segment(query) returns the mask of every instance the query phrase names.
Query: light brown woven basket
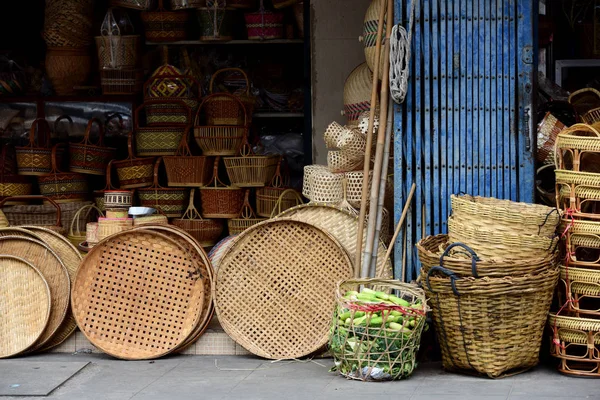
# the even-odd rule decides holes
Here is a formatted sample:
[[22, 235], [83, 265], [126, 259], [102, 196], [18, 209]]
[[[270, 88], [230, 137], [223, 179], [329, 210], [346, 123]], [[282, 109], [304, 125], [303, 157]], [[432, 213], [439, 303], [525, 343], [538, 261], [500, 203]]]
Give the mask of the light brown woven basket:
[[565, 170], [569, 170], [586, 172], [581, 158], [587, 153], [600, 153], [600, 132], [594, 126], [586, 124], [575, 124], [560, 132], [556, 139], [554, 153], [555, 160], [554, 162], [558, 169]]
[[98, 217], [105, 217], [102, 211], [94, 205], [90, 204], [82, 207], [78, 210], [75, 216], [70, 225], [67, 238], [75, 246], [79, 245], [82, 242], [89, 240], [87, 233], [87, 226], [89, 223], [84, 226], [81, 226], [81, 217], [83, 212], [86, 212], [87, 217], [95, 211]]
[[202, 217], [195, 207], [194, 202], [195, 193], [196, 189], [191, 189], [188, 208], [181, 218], [177, 218], [172, 220], [173, 225], [185, 231], [193, 237], [203, 247], [210, 247], [216, 244], [224, 229], [224, 225], [223, 221], [216, 219], [203, 219]]
[[[52, 150], [50, 133], [51, 129], [48, 123], [45, 119], [35, 119], [32, 124], [28, 136], [29, 142], [27, 146], [21, 147], [15, 147], [18, 170], [20, 175], [41, 175], [50, 173], [52, 166]], [[63, 153], [62, 152], [57, 155], [60, 164], [62, 160]], [[36, 131], [38, 136], [36, 142]]]
[[[371, 71], [375, 69], [376, 49], [378, 38], [377, 34], [379, 23], [379, 16], [381, 8], [386, 6], [385, 0], [373, 0], [367, 9], [364, 20], [363, 29], [363, 33], [361, 39], [364, 46], [364, 52], [367, 64]], [[383, 75], [384, 55], [383, 57], [383, 50], [380, 59], [379, 74], [379, 78], [381, 81]], [[383, 35], [385, 35], [386, 30], [384, 21]]]
[[[133, 150], [135, 146], [134, 141], [134, 136], [133, 132], [129, 132], [128, 137], [128, 159], [112, 162], [117, 172], [121, 189], [126, 189], [141, 188], [151, 186], [153, 181], [153, 169], [155, 161], [154, 157], [140, 158], [136, 158]], [[110, 175], [108, 171], [106, 175]]]
[[184, 188], [164, 188], [159, 183], [159, 168], [163, 157], [159, 157], [156, 162], [154, 170], [154, 183], [152, 187], [137, 190], [141, 206], [154, 208], [162, 212], [168, 217], [173, 217], [178, 218], [182, 216], [186, 209], [189, 195], [188, 189]]
[[244, 190], [240, 188], [225, 185], [219, 178], [218, 171], [219, 157], [216, 157], [214, 164], [212, 181], [207, 185], [200, 188], [201, 198], [201, 213], [204, 218], [224, 219], [233, 218], [237, 218], [244, 201]]
[[270, 182], [274, 175], [277, 167], [281, 159], [280, 155], [264, 156], [251, 155], [250, 146], [246, 143], [247, 152], [243, 152], [243, 154], [248, 154], [241, 157], [228, 157], [224, 158], [224, 162], [228, 176], [232, 185], [238, 187], [263, 187]]
[[[29, 225], [43, 226], [63, 234], [67, 232], [63, 228], [61, 216], [61, 207], [55, 202], [47, 197], [31, 195], [32, 196], [15, 196], [6, 198], [0, 201], [0, 208], [4, 213], [12, 226]], [[30, 205], [24, 206], [18, 205], [5, 208], [5, 204], [13, 201], [22, 201], [29, 202], [33, 200], [41, 200], [48, 203], [51, 206], [45, 205]], [[47, 216], [48, 213], [55, 214], [54, 223], [50, 223]]]
[[240, 211], [238, 218], [229, 219], [227, 223], [228, 227], [229, 235], [235, 235], [239, 234], [243, 232], [247, 229], [261, 222], [266, 220], [268, 218], [257, 218], [257, 217], [251, 205], [249, 200], [250, 190], [246, 189], [245, 193], [244, 202]]
[[371, 95], [373, 83], [372, 78], [373, 75], [367, 63], [361, 64], [352, 71], [346, 80], [344, 87], [343, 99], [344, 103], [344, 113], [348, 121], [357, 121], [362, 112], [370, 110], [371, 106]]
[[287, 187], [289, 183], [288, 179], [284, 178], [281, 170], [282, 160], [277, 165], [276, 171], [270, 184], [271, 185], [256, 189], [256, 214], [261, 217], [269, 218], [273, 216], [273, 213], [278, 214], [285, 210], [301, 204], [304, 202], [300, 194], [294, 190]]
[[[217, 71], [212, 75], [209, 85], [209, 94], [211, 95], [205, 105], [206, 123], [212, 126], [221, 126], [226, 125], [245, 126], [250, 124], [252, 115], [254, 111], [255, 97], [250, 94], [250, 82], [246, 73], [241, 68], [225, 68]], [[215, 93], [215, 86], [216, 77], [225, 72], [234, 72], [240, 75], [242, 79], [246, 81], [245, 91], [239, 94], [230, 95], [227, 93]], [[242, 106], [240, 108], [240, 101]]]

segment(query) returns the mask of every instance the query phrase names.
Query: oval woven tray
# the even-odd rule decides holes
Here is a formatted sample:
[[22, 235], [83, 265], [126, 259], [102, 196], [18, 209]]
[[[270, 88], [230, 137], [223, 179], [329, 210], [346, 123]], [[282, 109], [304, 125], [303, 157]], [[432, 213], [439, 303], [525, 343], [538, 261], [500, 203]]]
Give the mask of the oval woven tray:
[[338, 282], [352, 275], [352, 262], [339, 242], [324, 230], [304, 222], [281, 219], [266, 221], [250, 228], [236, 238], [230, 250], [222, 259], [213, 289], [213, 296], [218, 319], [226, 333], [239, 344], [256, 355], [272, 359], [286, 359], [302, 357], [317, 351], [327, 343], [330, 324], [335, 302], [335, 289]]
[[204, 307], [204, 280], [200, 274], [200, 268], [186, 249], [165, 234], [142, 229], [119, 233], [100, 242], [90, 251], [81, 264], [77, 273], [72, 294], [73, 313], [81, 330], [91, 343], [103, 351], [115, 357], [133, 360], [157, 358], [175, 351], [193, 333]]
[[52, 305], [48, 325], [36, 343], [30, 350], [36, 350], [40, 348], [50, 341], [63, 323], [67, 313], [69, 304], [70, 282], [67, 271], [63, 263], [58, 256], [49, 246], [38, 240], [24, 237], [12, 236], [0, 237], [0, 254], [20, 257], [34, 265], [42, 274], [48, 285], [50, 290], [51, 300]]
[[[310, 203], [288, 209], [277, 216], [276, 218], [282, 218], [291, 219], [312, 224], [334, 236], [336, 240], [340, 242], [353, 261], [355, 257], [358, 226], [358, 217], [347, 211], [330, 205], [315, 203]], [[393, 268], [390, 261], [384, 262], [386, 251], [385, 245], [379, 240], [376, 274], [376, 277], [387, 278], [393, 278]], [[363, 251], [366, 243], [363, 239]]]
[[21, 258], [10, 256], [0, 255], [0, 310], [4, 310], [0, 315], [0, 358], [9, 357], [20, 353], [31, 347], [41, 337], [49, 321], [51, 301], [49, 288], [41, 273], [32, 264]]

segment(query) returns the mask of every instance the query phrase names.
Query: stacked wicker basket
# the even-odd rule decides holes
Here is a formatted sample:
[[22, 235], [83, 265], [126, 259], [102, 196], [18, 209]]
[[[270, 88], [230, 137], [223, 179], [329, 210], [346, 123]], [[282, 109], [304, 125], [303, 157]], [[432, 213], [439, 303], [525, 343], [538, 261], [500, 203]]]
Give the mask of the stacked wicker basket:
[[559, 371], [566, 374], [600, 378], [600, 211], [597, 207], [600, 196], [600, 175], [597, 171], [597, 164], [594, 158], [600, 155], [600, 132], [597, 127], [584, 124], [577, 124], [565, 129], [558, 136], [555, 144], [557, 195], [557, 204], [564, 214], [561, 225], [565, 248], [565, 256], [561, 271], [558, 295], [559, 305], [558, 312], [550, 316], [548, 323], [552, 336], [551, 354], [560, 360]]
[[453, 213], [449, 220], [449, 235], [428, 236], [417, 244], [426, 294], [429, 299], [438, 338], [441, 347], [444, 367], [450, 370], [475, 372], [495, 378], [524, 371], [538, 364], [542, 337], [558, 276], [556, 249], [559, 240], [553, 236], [560, 219], [558, 213], [550, 207], [466, 195], [452, 197]]

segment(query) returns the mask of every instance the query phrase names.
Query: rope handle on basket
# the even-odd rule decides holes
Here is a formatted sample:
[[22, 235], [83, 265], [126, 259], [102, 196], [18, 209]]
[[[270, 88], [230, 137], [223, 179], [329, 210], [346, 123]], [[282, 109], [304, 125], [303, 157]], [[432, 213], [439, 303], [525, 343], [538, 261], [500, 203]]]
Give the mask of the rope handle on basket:
[[69, 123], [69, 127], [67, 130], [67, 138], [70, 136], [73, 130], [74, 123], [72, 119], [69, 115], [64, 114], [64, 115], [59, 116], [55, 121], [53, 127], [54, 133], [58, 133], [58, 129], [59, 123], [63, 120], [67, 120]]
[[154, 168], [154, 174], [153, 185], [151, 188], [157, 189], [161, 189], [163, 188], [159, 183], [158, 177], [159, 175], [159, 169], [161, 164], [163, 160], [163, 157], [158, 157], [155, 163]]
[[[155, 82], [159, 80], [168, 79], [174, 79], [181, 80], [181, 83], [187, 87], [188, 96], [190, 93], [197, 94], [197, 98], [201, 98], [201, 87], [200, 83], [193, 75], [189, 75], [165, 74], [163, 75], [158, 75], [150, 77], [144, 84], [143, 92], [146, 96], [154, 98], [171, 99], [177, 99], [181, 98], [194, 97], [192, 96], [182, 97], [160, 96], [150, 96], [149, 90], [149, 86]], [[197, 93], [193, 90], [194, 86], [197, 90]], [[185, 81], [191, 81], [191, 85]]]
[[51, 158], [51, 169], [50, 173], [52, 173], [56, 174], [62, 172], [59, 170], [57, 156], [59, 146], [60, 147], [66, 147], [66, 143], [59, 143], [52, 147]]
[[185, 220], [203, 220], [202, 216], [194, 206], [195, 188], [192, 188], [190, 192], [189, 201], [188, 207], [187, 208], [185, 212], [180, 219]]
[[[99, 147], [103, 146], [104, 136], [104, 127], [102, 123], [98, 118], [95, 117], [89, 120], [85, 131], [84, 138], [80, 144], [87, 145], [94, 145]], [[90, 139], [91, 131], [94, 124], [98, 125], [99, 132], [99, 136], [98, 141], [94, 144]]]
[[462, 279], [452, 271], [443, 267], [439, 266], [433, 266], [428, 272], [426, 278], [426, 282], [427, 286], [432, 293], [437, 293], [431, 288], [430, 281], [430, 276], [435, 272], [439, 272], [449, 277], [451, 281], [452, 290], [456, 296], [461, 296], [456, 287], [456, 280]]
[[133, 131], [129, 131], [128, 134], [127, 146], [128, 152], [128, 158], [124, 161], [128, 160], [132, 160], [136, 159], [136, 157], [133, 149], [134, 147], [134, 141], [135, 139]]
[[[211, 187], [217, 188], [221, 187], [224, 188], [228, 187], [227, 185], [222, 182], [219, 178], [218, 171], [219, 162], [220, 160], [220, 155], [215, 158], [213, 169], [213, 175], [209, 184], [205, 185], [205, 187]], [[214, 186], [213, 184], [214, 181]]]
[[282, 210], [281, 208], [284, 197], [288, 194], [293, 194], [297, 203], [296, 205], [300, 205], [304, 203], [304, 201], [300, 194], [295, 190], [290, 188], [283, 191], [276, 202], [276, 203], [274, 207], [270, 216], [271, 219], [275, 217], [277, 215], [281, 214]]
[[110, 160], [106, 168], [106, 185], [104, 189], [103, 188], [104, 191], [109, 190], [116, 190], [117, 188], [113, 186], [111, 181], [112, 169], [112, 165], [114, 160]]
[[223, 96], [229, 97], [237, 101], [241, 108], [244, 114], [244, 125], [248, 130], [248, 124], [247, 111], [245, 106], [241, 100], [238, 97], [228, 93], [214, 93], [216, 94], [211, 94], [205, 97], [199, 107], [194, 120], [194, 125], [199, 126], [199, 118], [202, 110], [206, 103], [213, 98]]
[[40, 195], [29, 195], [25, 196], [15, 196], [3, 198], [0, 202], [0, 211], [7, 201], [12, 201], [16, 200], [18, 201], [41, 200], [46, 201], [55, 207], [57, 216], [57, 218], [55, 226], [62, 227], [61, 218], [61, 209], [59, 205], [55, 201], [48, 197]]
[[73, 228], [75, 223], [77, 223], [77, 224], [76, 228], [78, 233], [82, 232], [80, 228], [79, 221], [80, 216], [82, 211], [87, 210], [88, 210], [86, 217], [89, 216], [89, 215], [92, 210], [96, 210], [98, 212], [98, 216], [100, 217], [104, 217], [104, 213], [96, 206], [92, 204], [89, 204], [82, 207], [78, 210], [77, 211], [74, 216], [70, 226], [69, 233], [70, 236], [74, 236], [74, 232]]
[[232, 68], [224, 68], [217, 71], [212, 75], [209, 85], [209, 94], [213, 94], [213, 88], [215, 79], [220, 73], [231, 71], [240, 72], [244, 78], [246, 82], [246, 95], [249, 96], [250, 94], [250, 83], [249, 79], [247, 75], [243, 70], [239, 68], [235, 68], [231, 67]]
[[[140, 116], [141, 110], [145, 109], [147, 105], [158, 104], [163, 104], [166, 102], [163, 100], [145, 100], [135, 111], [135, 128], [138, 129], [140, 128]], [[185, 111], [187, 115], [187, 121], [191, 121], [192, 115], [191, 109], [186, 103], [180, 100], [173, 98], [168, 100], [169, 103], [176, 104], [181, 107], [181, 109]], [[175, 127], [188, 126], [190, 123], [183, 123], [162, 122], [158, 123], [152, 123], [151, 126], [166, 126]]]
[[37, 147], [45, 148], [49, 148], [51, 146], [50, 127], [47, 121], [43, 118], [38, 118], [33, 121], [29, 131], [29, 147], [36, 147], [35, 134], [37, 129], [38, 136]]
[[192, 156], [191, 150], [188, 143], [189, 139], [189, 135], [190, 129], [191, 128], [187, 127], [184, 134], [182, 137], [175, 154], [177, 156], [188, 157]]
[[244, 200], [242, 207], [240, 211], [240, 219], [255, 219], [256, 215], [249, 201], [250, 189], [246, 189], [245, 193]]
[[450, 251], [455, 248], [461, 248], [467, 252], [468, 252], [471, 257], [472, 265], [472, 274], [475, 278], [479, 278], [477, 270], [477, 262], [482, 261], [477, 255], [475, 251], [465, 244], [460, 242], [456, 242], [448, 246], [443, 253], [440, 258], [440, 267], [443, 268], [444, 266], [444, 258], [449, 255]]
[[[551, 215], [555, 212], [557, 213], [559, 217], [560, 217], [560, 212], [557, 208], [553, 208], [552, 210], [547, 213], [544, 222], [540, 225], [538, 227], [538, 235], [540, 235], [541, 229], [545, 226], [549, 219]], [[560, 223], [560, 218], [559, 218], [558, 222], [556, 226], [558, 226]]]

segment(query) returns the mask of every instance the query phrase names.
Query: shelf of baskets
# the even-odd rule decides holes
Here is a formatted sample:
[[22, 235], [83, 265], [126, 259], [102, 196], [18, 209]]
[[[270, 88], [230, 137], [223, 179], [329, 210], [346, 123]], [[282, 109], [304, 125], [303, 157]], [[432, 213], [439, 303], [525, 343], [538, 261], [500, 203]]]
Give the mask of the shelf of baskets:
[[218, 41], [186, 40], [177, 41], [171, 42], [156, 42], [146, 41], [146, 45], [173, 45], [177, 46], [184, 45], [246, 45], [250, 44], [255, 45], [264, 45], [287, 44], [303, 44], [305, 40], [301, 39], [274, 39], [270, 40], [240, 40]]

